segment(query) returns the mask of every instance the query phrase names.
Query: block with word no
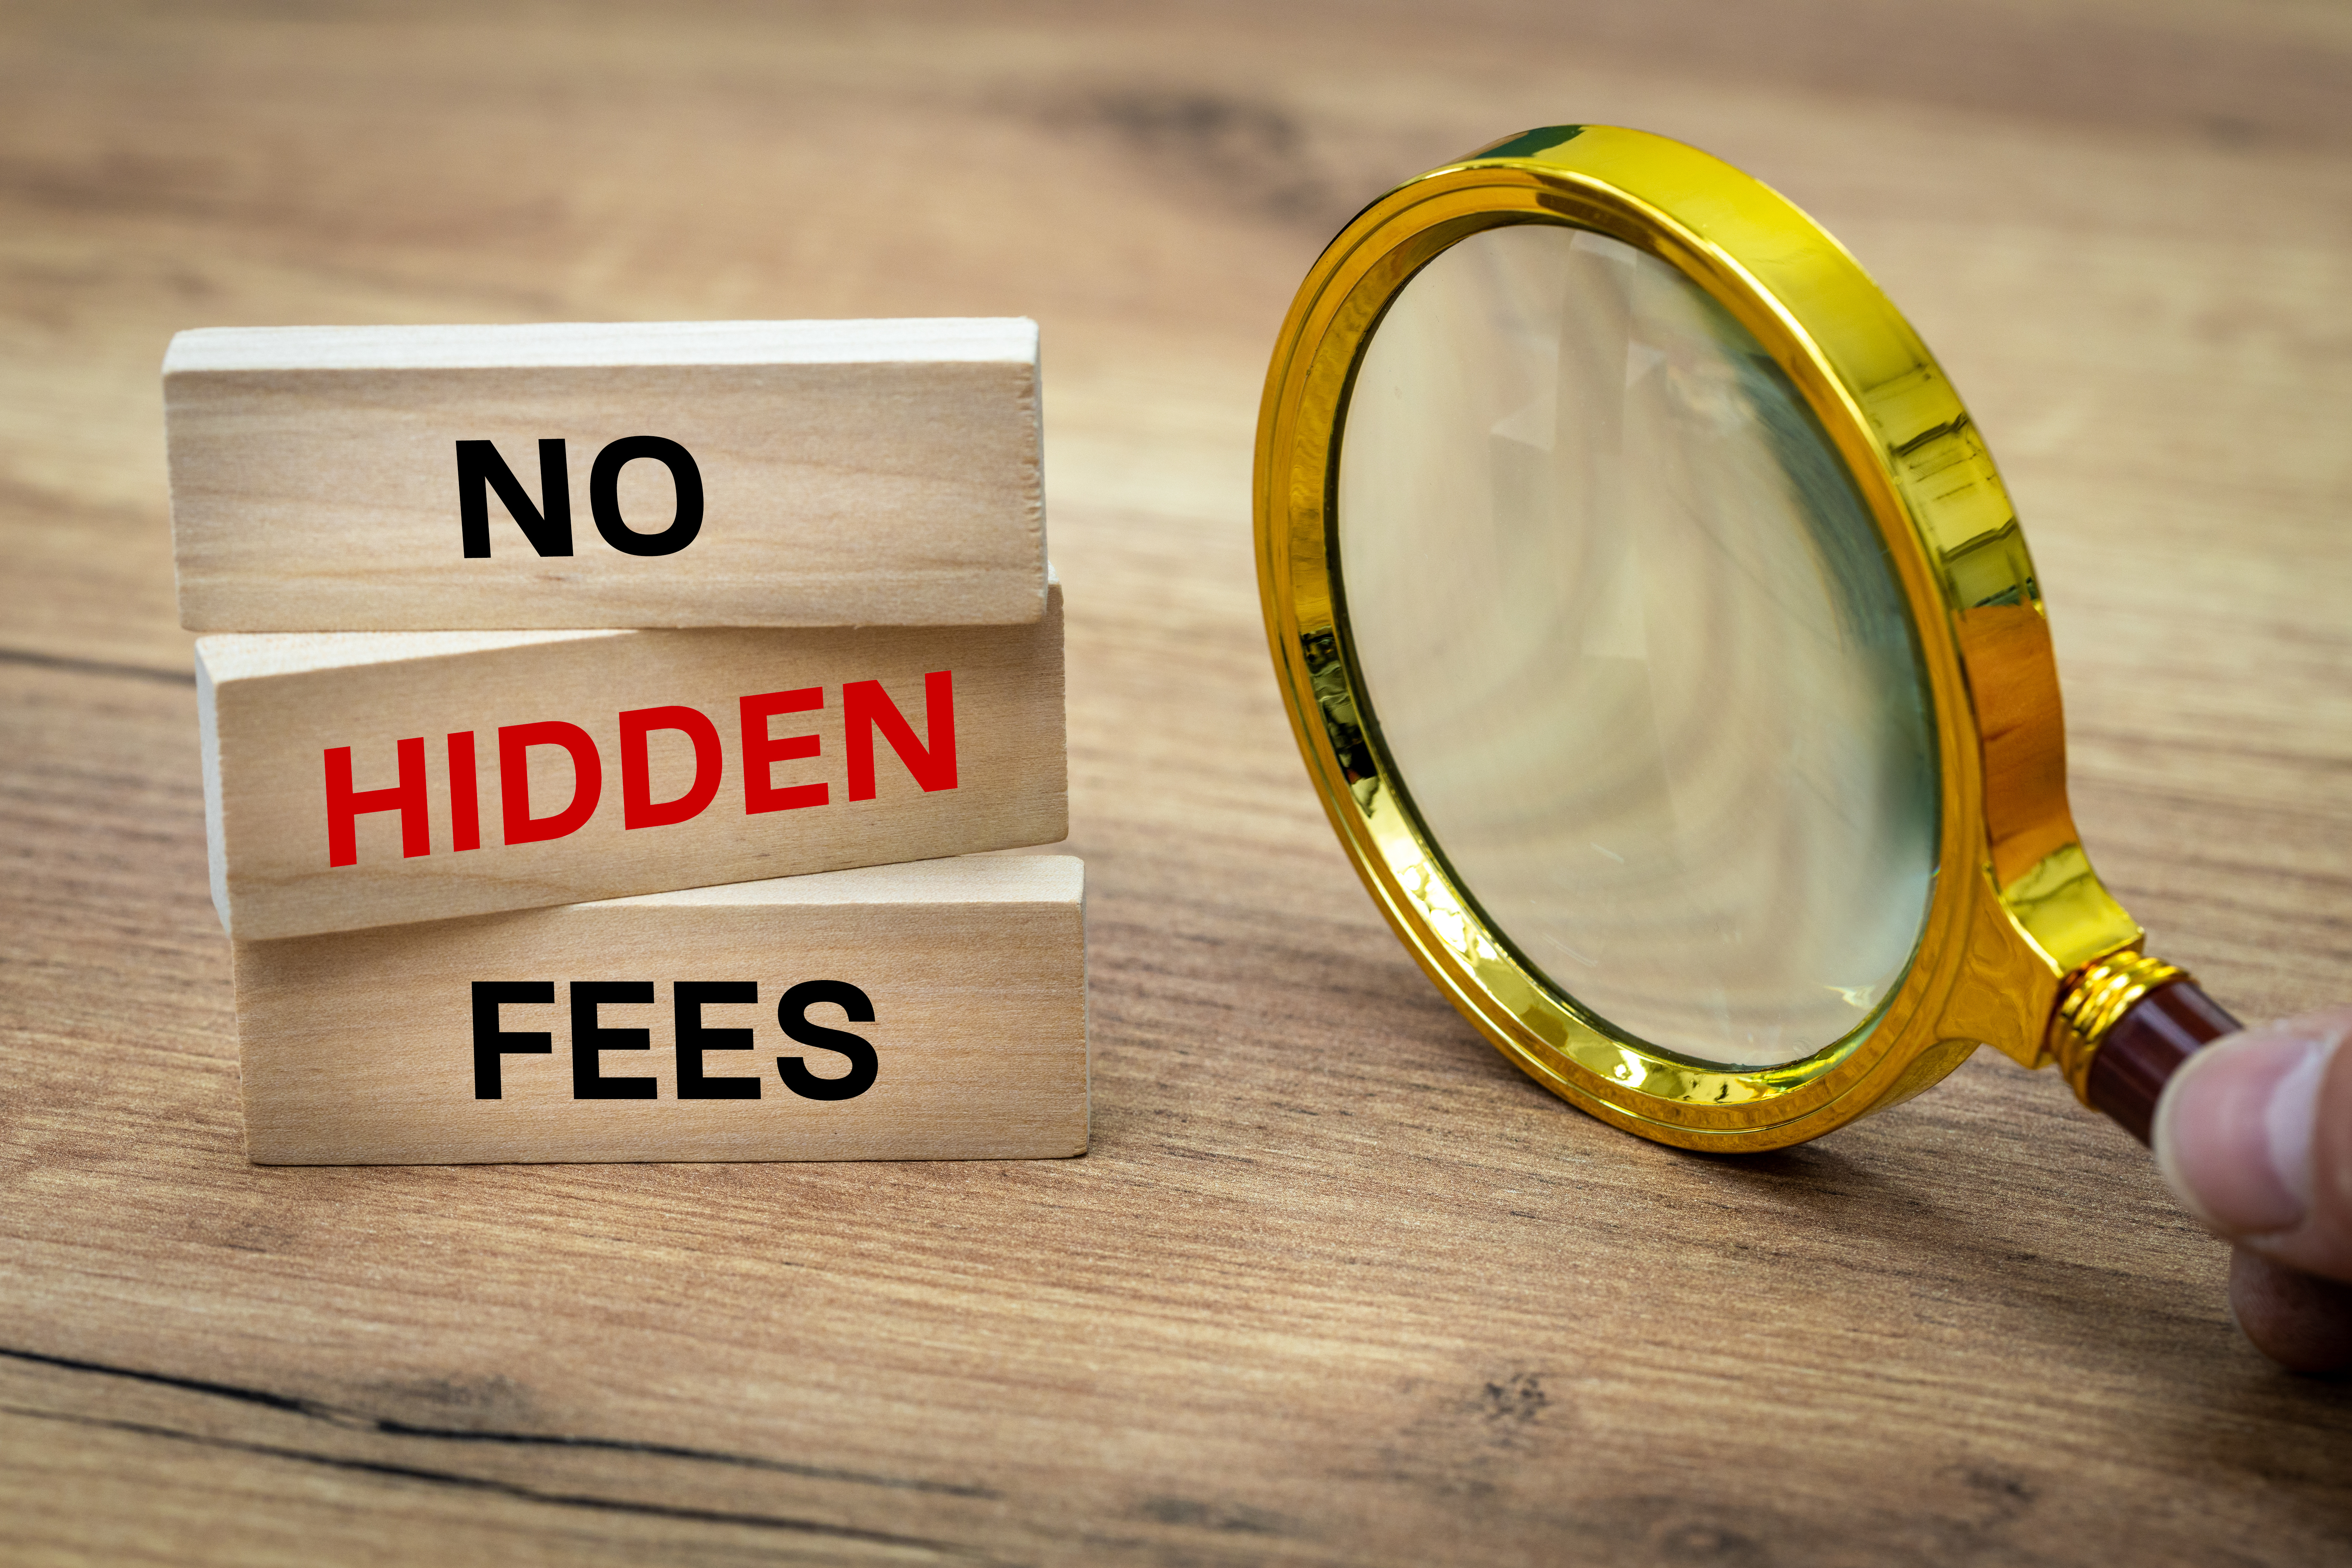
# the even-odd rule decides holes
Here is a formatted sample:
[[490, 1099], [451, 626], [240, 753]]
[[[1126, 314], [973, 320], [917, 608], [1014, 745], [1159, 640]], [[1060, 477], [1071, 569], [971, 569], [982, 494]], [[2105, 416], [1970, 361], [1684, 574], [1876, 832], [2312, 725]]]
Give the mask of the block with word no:
[[988, 856], [825, 874], [392, 928], [236, 945], [236, 983], [249, 1156], [259, 1163], [1044, 1158], [1083, 1153], [1088, 1135], [1088, 1071], [1081, 863], [1062, 856]]
[[233, 937], [263, 940], [1050, 843], [1067, 834], [1060, 590], [1036, 623], [991, 626], [232, 636], [198, 639], [199, 707], [214, 899]]
[[197, 631], [396, 630], [1030, 623], [1044, 614], [1045, 583], [1036, 324], [1023, 318], [886, 321], [210, 329], [180, 333], [166, 354], [163, 376], [182, 623]]

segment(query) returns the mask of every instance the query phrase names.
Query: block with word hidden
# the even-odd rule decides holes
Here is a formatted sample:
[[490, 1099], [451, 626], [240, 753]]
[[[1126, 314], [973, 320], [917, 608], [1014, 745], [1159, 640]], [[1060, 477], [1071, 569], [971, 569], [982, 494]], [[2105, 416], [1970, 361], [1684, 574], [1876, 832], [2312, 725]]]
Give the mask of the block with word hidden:
[[1060, 589], [1052, 586], [1045, 616], [1025, 626], [240, 635], [197, 640], [198, 698], [213, 894], [225, 927], [237, 939], [267, 940], [1051, 843], [1067, 835]]
[[234, 945], [248, 1155], [259, 1163], [1048, 1158], [1083, 1153], [1089, 1128], [1082, 866], [1070, 857], [1013, 854], [877, 868], [450, 921]]
[[178, 334], [163, 366], [182, 623], [196, 631], [325, 631], [1034, 623], [1045, 610], [1037, 327], [1024, 318], [887, 321], [208, 329]]

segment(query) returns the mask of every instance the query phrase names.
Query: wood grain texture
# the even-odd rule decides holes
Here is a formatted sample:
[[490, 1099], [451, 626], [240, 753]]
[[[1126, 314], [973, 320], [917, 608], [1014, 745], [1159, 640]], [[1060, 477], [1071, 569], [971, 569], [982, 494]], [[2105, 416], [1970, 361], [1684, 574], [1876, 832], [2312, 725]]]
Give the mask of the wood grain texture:
[[[179, 333], [164, 357], [163, 394], [181, 624], [207, 632], [1034, 623], [1044, 611], [1045, 569], [1034, 321], [1000, 319], [343, 328], [214, 328]], [[649, 435], [687, 454], [632, 458], [623, 442]], [[487, 473], [463, 466], [466, 444], [485, 442], [500, 466]], [[462, 497], [470, 492], [485, 512], [469, 538]], [[546, 461], [547, 440], [562, 442], [559, 466]]]
[[[975, 856], [235, 947], [239, 1058], [248, 1152], [257, 1164], [354, 1164], [580, 1161], [1042, 1159], [1083, 1153], [1088, 1127], [1082, 863], [1061, 856]], [[478, 984], [507, 989], [487, 1021], [492, 1035], [525, 1035], [485, 1070]], [[783, 1033], [786, 1015], [864, 1042], [866, 1059], [818, 1036], [812, 1050]], [[585, 1012], [586, 1027], [640, 1035], [587, 1035], [581, 986], [606, 988]], [[781, 1058], [823, 1083], [793, 1089]], [[801, 992], [810, 984], [846, 984], [856, 995]], [[640, 986], [641, 1002], [610, 988]], [[543, 1001], [514, 995], [537, 984]], [[679, 987], [701, 988], [690, 1007]]]
[[[507, 633], [231, 635], [197, 642], [198, 697], [213, 891], [224, 928], [244, 940], [265, 940], [1055, 842], [1067, 836], [1061, 602], [1056, 586], [1045, 618], [1030, 626]], [[644, 769], [633, 805], [631, 763]]]
[[[2320, 1564], [2352, 1559], [2352, 1399], [2269, 1368], [2227, 1322], [2224, 1252], [2177, 1209], [2136, 1143], [2042, 1075], [1982, 1056], [1930, 1093], [1807, 1147], [1748, 1161], [1678, 1155], [1582, 1119], [1515, 1073], [1436, 997], [1369, 908], [1306, 784], [1268, 671], [1247, 542], [1250, 444], [1267, 353], [1295, 285], [1340, 222], [1392, 182], [1519, 126], [1585, 119], [1669, 132], [1751, 170], [1823, 220], [1899, 301], [1964, 393], [2024, 514], [2059, 645], [2077, 820], [2117, 895], [2225, 1007], [2254, 1018], [2342, 1000], [2352, 966], [2352, 41], [2340, 6], [2138, 0], [1792, 0], [1329, 6], [856, 8], [10, 8], [0, 38], [0, 1485], [13, 1551], [31, 1563], [997, 1563], [1097, 1564]], [[173, 600], [156, 366], [172, 332], [199, 324], [946, 315], [1039, 319], [1054, 556], [1068, 585], [1072, 849], [1087, 860], [1096, 1119], [1084, 1159], [1028, 1163], [255, 1169], [242, 1150], [227, 944], [206, 901], [194, 695]]]

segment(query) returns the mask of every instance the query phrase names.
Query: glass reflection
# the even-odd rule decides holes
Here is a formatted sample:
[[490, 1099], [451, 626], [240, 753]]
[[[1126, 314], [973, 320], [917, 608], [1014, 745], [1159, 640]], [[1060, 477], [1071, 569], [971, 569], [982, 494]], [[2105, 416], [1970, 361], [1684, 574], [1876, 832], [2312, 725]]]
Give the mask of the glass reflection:
[[1367, 346], [1343, 424], [1338, 501], [1338, 571], [1362, 695], [1410, 799], [1466, 892], [1549, 983], [1633, 1037], [1708, 1064], [1768, 1067], [1807, 1057], [1864, 1024], [1901, 980], [1924, 926], [1937, 860], [1937, 785], [1928, 700], [1899, 584], [1845, 468], [1778, 366], [1711, 297], [1666, 264], [1607, 237], [1554, 224], [1483, 230], [1442, 253], [1402, 290]]

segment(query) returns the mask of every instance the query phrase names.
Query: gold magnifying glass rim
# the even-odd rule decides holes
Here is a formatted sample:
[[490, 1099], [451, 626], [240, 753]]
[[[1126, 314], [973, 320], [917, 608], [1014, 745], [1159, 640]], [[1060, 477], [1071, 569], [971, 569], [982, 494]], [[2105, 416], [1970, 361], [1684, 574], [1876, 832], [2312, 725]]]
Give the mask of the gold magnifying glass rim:
[[[1984, 1042], [2037, 1067], [2066, 1045], [2053, 1020], [2060, 982], [2087, 964], [2137, 945], [2142, 933], [2090, 870], [2065, 803], [2063, 719], [2047, 626], [2032, 562], [2003, 485], [1965, 408], [1916, 333], [1843, 247], [1793, 205], [1739, 170], [1670, 139], [1622, 128], [1560, 126], [1528, 132], [1408, 182], [1365, 210], [1331, 242], [1298, 289], [1270, 363], [1257, 437], [1255, 505], [1260, 585], [1271, 649], [1300, 751], [1335, 830], [1384, 917], [1433, 982], [1506, 1056], [1562, 1098], [1625, 1130], [1683, 1147], [1748, 1151], [1799, 1142], [1932, 1086]], [[1869, 1023], [1825, 1049], [1787, 1065], [1744, 1068], [1698, 1063], [1622, 1034], [1554, 986], [1491, 927], [1412, 810], [1361, 696], [1333, 592], [1338, 436], [1356, 368], [1388, 305], [1427, 261], [1470, 233], [1524, 222], [1556, 224], [1606, 235], [1664, 260], [1718, 300], [1781, 367], [1840, 455], [1883, 539], [1914, 625], [1933, 707], [1939, 775], [1938, 873], [1911, 967]]]

